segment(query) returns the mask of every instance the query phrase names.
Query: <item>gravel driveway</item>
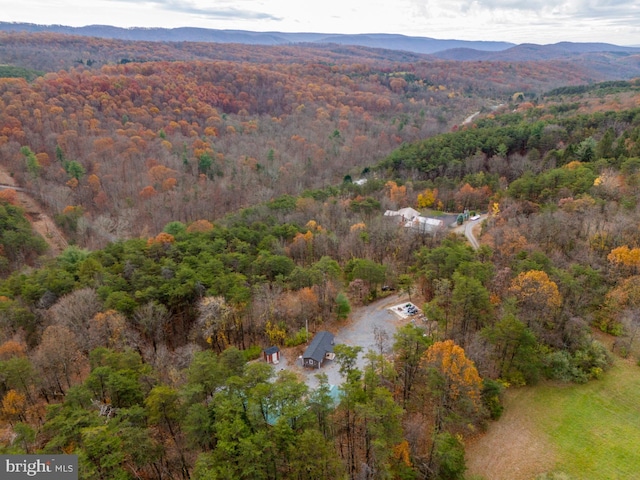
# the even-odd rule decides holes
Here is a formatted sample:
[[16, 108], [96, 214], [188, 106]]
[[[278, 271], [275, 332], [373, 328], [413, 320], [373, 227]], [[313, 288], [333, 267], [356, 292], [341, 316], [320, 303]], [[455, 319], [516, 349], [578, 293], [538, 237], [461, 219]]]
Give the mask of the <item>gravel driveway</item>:
[[[391, 310], [395, 307], [408, 303], [408, 296], [403, 294], [394, 294], [371, 304], [354, 310], [349, 319], [339, 329], [335, 335], [335, 343], [364, 347], [358, 357], [357, 367], [362, 370], [366, 364], [365, 354], [371, 350], [379, 353], [381, 344], [384, 353], [390, 352], [393, 344], [393, 336], [397, 328], [412, 321], [413, 317], [402, 315]], [[289, 358], [293, 355], [293, 350], [289, 349], [282, 352], [280, 363], [276, 366], [276, 370], [289, 369], [297, 372], [300, 376], [311, 389], [316, 388], [319, 383], [315, 375], [319, 373], [325, 373], [331, 385], [339, 385], [343, 382], [339, 372], [338, 362], [326, 360], [320, 369], [302, 368], [300, 358]], [[376, 332], [378, 332], [378, 338], [382, 341], [376, 341]]]

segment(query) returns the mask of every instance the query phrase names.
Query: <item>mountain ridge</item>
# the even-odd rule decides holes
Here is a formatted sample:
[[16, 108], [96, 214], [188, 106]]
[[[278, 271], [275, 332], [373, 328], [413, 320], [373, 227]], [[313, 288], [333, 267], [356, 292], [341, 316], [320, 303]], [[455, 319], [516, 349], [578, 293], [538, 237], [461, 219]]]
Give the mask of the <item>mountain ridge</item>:
[[530, 43], [523, 43], [500, 51], [490, 52], [467, 48], [452, 49], [433, 53], [435, 57], [445, 60], [471, 61], [519, 61], [526, 60], [530, 61], [566, 58], [586, 54], [602, 53], [632, 55], [640, 53], [640, 48], [620, 46], [614, 44], [590, 42], [585, 43], [565, 42], [557, 42], [559, 43], [542, 45]]
[[330, 43], [409, 51], [416, 53], [429, 54], [455, 48], [463, 47], [492, 52], [503, 50], [515, 46], [513, 43], [493, 41], [470, 41], [450, 39], [436, 39], [428, 37], [418, 37], [395, 34], [372, 33], [368, 34], [335, 34], [299, 32], [295, 33], [281, 32], [257, 32], [242, 30], [223, 30], [192, 27], [166, 28], [146, 28], [142, 27], [124, 28], [105, 25], [93, 25], [81, 27], [75, 27], [60, 25], [43, 25], [23, 23], [0, 22], [0, 31], [49, 32], [123, 40], [170, 41], [180, 42], [184, 41], [222, 43], [238, 43], [264, 45], [283, 45], [299, 43], [316, 43], [325, 44]]
[[627, 54], [640, 54], [640, 47], [591, 42], [584, 43], [567, 41], [544, 45], [529, 43], [518, 44], [498, 41], [474, 41], [450, 39], [437, 39], [429, 37], [381, 33], [351, 34], [336, 34], [305, 32], [289, 32], [210, 29], [197, 27], [159, 28], [135, 27], [127, 28], [105, 25], [91, 25], [79, 27], [60, 25], [47, 25], [13, 22], [0, 22], [0, 32], [57, 33], [89, 37], [133, 41], [229, 43], [268, 46], [277, 46], [303, 44], [357, 46], [432, 55], [442, 60], [465, 61], [528, 61], [570, 58], [578, 55], [592, 53]]

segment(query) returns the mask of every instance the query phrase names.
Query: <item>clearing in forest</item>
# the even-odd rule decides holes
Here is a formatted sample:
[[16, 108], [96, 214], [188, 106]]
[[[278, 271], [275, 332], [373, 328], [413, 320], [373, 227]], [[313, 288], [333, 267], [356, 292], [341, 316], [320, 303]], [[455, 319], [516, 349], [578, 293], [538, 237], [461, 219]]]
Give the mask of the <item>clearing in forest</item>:
[[631, 360], [616, 359], [615, 365], [599, 380], [592, 381], [584, 385], [548, 383], [507, 392], [504, 417], [489, 426], [487, 433], [469, 444], [467, 450], [468, 475], [493, 480], [507, 479], [516, 480], [530, 480], [544, 473], [563, 473], [558, 478], [600, 480], [627, 480], [640, 479], [640, 380], [640, 368]]

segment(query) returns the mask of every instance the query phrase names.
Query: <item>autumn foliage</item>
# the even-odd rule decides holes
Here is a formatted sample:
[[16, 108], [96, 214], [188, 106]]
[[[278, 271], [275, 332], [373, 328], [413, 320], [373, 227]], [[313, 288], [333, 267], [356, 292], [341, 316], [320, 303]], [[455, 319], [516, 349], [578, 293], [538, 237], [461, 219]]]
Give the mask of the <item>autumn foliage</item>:
[[16, 190], [8, 188], [9, 189], [6, 189], [0, 190], [0, 202], [6, 202], [15, 205], [17, 205], [17, 194]]
[[640, 248], [630, 248], [625, 245], [624, 246], [618, 247], [612, 250], [607, 257], [610, 262], [615, 265], [621, 265], [627, 267], [631, 267], [636, 269], [640, 268]]
[[532, 270], [520, 273], [512, 282], [510, 287], [510, 291], [518, 300], [522, 304], [528, 306], [537, 305], [541, 308], [547, 308], [554, 309], [560, 307], [562, 300], [556, 283], [551, 280], [546, 272], [537, 270]]
[[[490, 91], [491, 99], [562, 80], [574, 82], [581, 74], [563, 64], [552, 64], [463, 62], [459, 64], [409, 55], [341, 46], [265, 48], [229, 45], [120, 42], [49, 35], [0, 34], [0, 56], [8, 54], [49, 71], [32, 81], [0, 79], [0, 157], [17, 182], [50, 211], [74, 244], [56, 258], [42, 258], [42, 248], [19, 249], [34, 238], [13, 189], [0, 192], [0, 271], [8, 278], [0, 283], [0, 390], [2, 419], [22, 440], [9, 448], [75, 452], [102, 478], [365, 478], [460, 478], [464, 469], [463, 439], [499, 412], [503, 382], [522, 385], [544, 378], [583, 382], [601, 375], [610, 362], [606, 349], [593, 339], [592, 326], [620, 335], [629, 347], [639, 331], [640, 292], [637, 217], [640, 138], [636, 111], [556, 119], [551, 111], [581, 108], [588, 100], [557, 106], [531, 102], [506, 106], [452, 129], [453, 119], [487, 106], [477, 93]], [[364, 370], [351, 364], [336, 404], [322, 376], [317, 390], [310, 389], [289, 370], [277, 371], [257, 359], [263, 349], [276, 344], [296, 359], [316, 331], [343, 329], [353, 307], [405, 294], [423, 310], [391, 337], [384, 329], [374, 329], [376, 347], [366, 354]], [[411, 205], [437, 212], [450, 225], [463, 210], [489, 211], [476, 230], [481, 246], [473, 249], [455, 226], [428, 235], [400, 226], [383, 211]], [[360, 349], [342, 345], [339, 362], [357, 358]], [[54, 45], [47, 56], [30, 53], [42, 45]]]
[[468, 399], [478, 411], [481, 407], [481, 399], [482, 381], [473, 362], [466, 357], [464, 349], [450, 340], [434, 343], [425, 353], [423, 361], [426, 366], [436, 369], [443, 379], [443, 392], [447, 399], [444, 403], [450, 405], [462, 399]]

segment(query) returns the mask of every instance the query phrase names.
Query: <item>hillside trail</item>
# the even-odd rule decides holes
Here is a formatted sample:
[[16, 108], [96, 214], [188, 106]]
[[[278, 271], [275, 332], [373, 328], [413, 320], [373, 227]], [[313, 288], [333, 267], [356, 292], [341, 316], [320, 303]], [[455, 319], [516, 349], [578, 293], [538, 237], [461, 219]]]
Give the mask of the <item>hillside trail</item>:
[[15, 183], [15, 181], [2, 165], [0, 168], [0, 188], [14, 188], [17, 193], [18, 204], [24, 209], [26, 218], [30, 221], [32, 227], [46, 242], [49, 246], [49, 255], [54, 257], [61, 253], [68, 245], [66, 238], [50, 216], [44, 212], [39, 203], [35, 200], [25, 190], [19, 190]]

